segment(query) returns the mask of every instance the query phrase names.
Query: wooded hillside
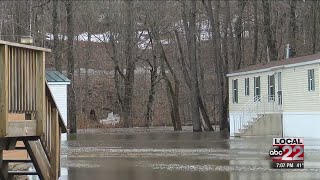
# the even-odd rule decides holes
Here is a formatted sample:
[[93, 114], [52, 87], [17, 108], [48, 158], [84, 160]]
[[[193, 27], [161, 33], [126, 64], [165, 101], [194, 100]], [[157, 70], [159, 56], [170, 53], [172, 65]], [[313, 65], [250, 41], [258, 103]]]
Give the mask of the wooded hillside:
[[[167, 1], [120, 0], [114, 1], [104, 0], [86, 1], [64, 0], [33, 0], [21, 1], [0, 1], [0, 36], [2, 40], [19, 42], [22, 36], [33, 36], [35, 45], [53, 49], [46, 67], [54, 68], [66, 74], [72, 83], [68, 90], [69, 118], [71, 132], [76, 132], [77, 121], [79, 127], [94, 126], [98, 124], [95, 120], [106, 118], [108, 112], [120, 114], [122, 127], [165, 125], [173, 125], [174, 130], [181, 130], [182, 125], [193, 125], [193, 131], [213, 130], [212, 124], [218, 124], [222, 130], [228, 129], [228, 90], [226, 74], [246, 66], [278, 60], [284, 58], [285, 45], [290, 44], [292, 57], [317, 53], [320, 48], [319, 38], [320, 16], [320, 2], [315, 0], [253, 0], [189, 0]], [[90, 115], [90, 111], [95, 111], [96, 116]]]

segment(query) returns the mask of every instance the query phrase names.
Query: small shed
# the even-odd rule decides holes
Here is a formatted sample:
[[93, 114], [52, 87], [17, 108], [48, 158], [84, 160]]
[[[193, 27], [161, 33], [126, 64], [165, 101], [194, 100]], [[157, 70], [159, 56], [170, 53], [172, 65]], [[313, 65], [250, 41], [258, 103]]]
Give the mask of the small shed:
[[[63, 122], [67, 125], [67, 110], [68, 112], [67, 103], [67, 87], [70, 83], [70, 81], [68, 78], [58, 71], [46, 71], [46, 79], [49, 86], [50, 90], [57, 105], [62, 117]], [[64, 140], [64, 136], [62, 139]]]

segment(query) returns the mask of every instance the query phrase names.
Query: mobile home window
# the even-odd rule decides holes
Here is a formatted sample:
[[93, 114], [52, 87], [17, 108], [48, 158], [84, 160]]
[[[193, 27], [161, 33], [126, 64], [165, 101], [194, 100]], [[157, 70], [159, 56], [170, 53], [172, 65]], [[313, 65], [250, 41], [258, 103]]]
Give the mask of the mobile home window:
[[233, 80], [232, 84], [233, 88], [232, 87], [233, 91], [233, 103], [238, 103], [238, 79], [234, 79], [236, 80]]
[[260, 76], [256, 77], [254, 77], [254, 96], [260, 98], [261, 93], [259, 92], [261, 92], [260, 81]]
[[245, 96], [249, 96], [249, 78], [245, 78]]
[[314, 73], [314, 69], [310, 69], [309, 71], [308, 69], [308, 90], [310, 91], [314, 91], [315, 89], [315, 80]]
[[275, 99], [275, 76], [273, 75], [268, 75], [268, 99], [269, 101], [272, 100], [274, 101]]

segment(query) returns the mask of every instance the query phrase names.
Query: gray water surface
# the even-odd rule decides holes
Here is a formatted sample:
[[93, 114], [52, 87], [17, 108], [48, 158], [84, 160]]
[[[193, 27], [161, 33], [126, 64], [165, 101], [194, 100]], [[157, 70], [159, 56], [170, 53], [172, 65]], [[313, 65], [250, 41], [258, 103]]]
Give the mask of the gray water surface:
[[272, 137], [260, 138], [230, 138], [226, 135], [217, 132], [203, 133], [181, 132], [180, 133], [168, 132], [162, 133], [158, 132], [156, 133], [106, 134], [82, 134], [74, 136], [70, 136], [68, 141], [63, 142], [62, 149], [62, 156], [61, 165], [63, 169], [61, 179], [80, 180], [180, 180], [257, 180], [279, 180], [284, 179], [288, 180], [315, 179], [320, 179], [320, 139], [305, 139], [305, 169], [301, 170], [277, 170], [269, 168], [270, 159], [266, 156], [272, 144]]

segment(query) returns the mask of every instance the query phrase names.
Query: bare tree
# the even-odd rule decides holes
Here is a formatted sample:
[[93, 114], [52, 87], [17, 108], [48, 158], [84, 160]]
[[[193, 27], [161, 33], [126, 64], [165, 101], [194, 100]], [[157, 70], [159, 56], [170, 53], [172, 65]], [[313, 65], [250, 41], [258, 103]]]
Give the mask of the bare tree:
[[317, 31], [317, 26], [319, 19], [319, 12], [318, 14], [319, 8], [319, 2], [315, 0], [313, 0], [312, 3], [312, 12], [313, 14], [312, 21], [313, 19], [312, 24], [312, 53], [316, 53], [317, 49], [317, 41], [318, 43], [317, 35], [318, 29]]
[[263, 16], [264, 18], [263, 22], [264, 26], [263, 25], [264, 30], [264, 34], [266, 39], [267, 44], [267, 48], [269, 49], [268, 53], [269, 52], [268, 56], [269, 56], [271, 61], [274, 61], [278, 59], [278, 53], [276, 45], [276, 41], [275, 32], [271, 26], [271, 0], [262, 0], [263, 8]]
[[77, 124], [76, 113], [77, 109], [76, 108], [76, 104], [74, 88], [74, 54], [73, 50], [74, 44], [74, 28], [73, 7], [73, 0], [69, 0], [65, 2], [66, 7], [67, 19], [67, 38], [68, 36], [67, 45], [68, 45], [67, 54], [68, 65], [67, 70], [67, 77], [70, 79], [71, 83], [68, 88], [68, 118], [70, 126], [70, 133], [77, 133]]
[[226, 66], [229, 64], [225, 62], [229, 60], [227, 60], [223, 61], [221, 53], [221, 37], [220, 32], [221, 32], [219, 20], [220, 18], [220, 0], [216, 1], [216, 5], [214, 10], [213, 12], [213, 8], [211, 0], [206, 1], [205, 0], [201, 1], [204, 6], [209, 20], [211, 25], [211, 37], [213, 50], [214, 66], [216, 78], [218, 80], [216, 80], [218, 87], [216, 87], [217, 94], [218, 98], [219, 112], [218, 118], [220, 118], [220, 130], [224, 130], [228, 128], [227, 119], [227, 107], [228, 105], [226, 101], [227, 99], [227, 95], [225, 92], [227, 86], [227, 82], [226, 73], [228, 68]]
[[[181, 44], [181, 40], [180, 40], [178, 31], [176, 30], [174, 30], [175, 37], [177, 45], [178, 52], [179, 54], [179, 59], [181, 63], [183, 76], [184, 76], [184, 79], [190, 91], [191, 91], [191, 81], [190, 74], [188, 70], [186, 61], [184, 57], [183, 49]], [[199, 86], [198, 87], [198, 99], [200, 111], [203, 119], [202, 127], [203, 126], [205, 130], [212, 131], [213, 131], [213, 129], [211, 125], [209, 117], [200, 93]], [[187, 23], [183, 23], [185, 24], [185, 27], [187, 27]], [[186, 22], [186, 17], [185, 20]]]
[[[226, 129], [228, 125], [228, 81], [226, 74], [232, 71], [257, 63], [264, 59], [278, 60], [280, 56], [285, 43], [290, 43], [297, 56], [315, 53], [319, 50], [319, 36], [317, 32], [319, 25], [319, 1], [308, 0], [304, 1], [292, 0], [283, 1], [261, 0], [262, 1], [234, 0], [168, 1], [164, 2], [148, 1], [123, 1], [75, 2], [76, 6], [69, 5], [71, 0], [62, 3], [57, 0], [47, 1], [0, 1], [0, 30], [1, 40], [20, 41], [20, 36], [32, 35], [36, 46], [52, 47], [53, 51], [52, 57], [46, 62], [47, 67], [55, 66], [58, 71], [67, 73], [72, 82], [69, 91], [69, 115], [74, 117], [92, 106], [95, 110], [99, 119], [106, 109], [119, 113], [125, 127], [140, 126], [150, 126], [153, 122], [159, 125], [171, 117], [174, 128], [179, 130], [180, 116], [187, 125], [194, 120], [194, 131], [213, 130], [211, 123], [219, 120], [221, 130]], [[142, 41], [141, 34], [150, 31], [150, 42], [147, 49], [139, 46]], [[94, 77], [89, 73], [89, 69], [104, 74]], [[143, 74], [137, 71], [146, 67], [151, 70]], [[73, 76], [74, 63], [77, 64], [78, 74]], [[88, 40], [78, 38], [88, 32]], [[53, 41], [45, 37], [53, 33]], [[73, 122], [73, 133], [76, 125], [74, 118], [70, 118]], [[86, 72], [85, 77], [81, 72], [83, 67]], [[97, 37], [101, 38], [101, 42], [95, 42]], [[59, 9], [67, 7], [67, 12]], [[168, 99], [160, 99], [167, 94]], [[163, 114], [164, 118], [154, 115]], [[178, 7], [182, 9], [181, 13], [177, 11]], [[144, 77], [144, 83], [138, 80]], [[67, 35], [68, 41], [62, 38]], [[77, 42], [71, 39], [78, 37]], [[164, 104], [169, 104], [167, 110]], [[81, 106], [76, 110], [75, 105]], [[69, 63], [65, 67], [64, 62]]]
[[189, 37], [186, 38], [190, 39], [187, 42], [188, 50], [190, 53], [190, 66], [191, 86], [191, 106], [193, 126], [193, 131], [196, 132], [202, 131], [200, 121], [199, 101], [198, 98], [199, 94], [198, 75], [196, 48], [196, 11], [197, 13], [196, 5], [196, 1], [192, 0], [190, 0], [190, 15], [189, 13], [190, 18], [189, 25], [187, 29], [185, 30], [189, 32]]
[[[168, 60], [165, 52], [161, 43], [159, 39], [157, 39], [157, 44], [159, 48], [160, 51], [161, 73], [165, 81], [167, 94], [168, 99], [170, 106], [170, 112], [172, 123], [173, 126], [175, 131], [181, 131], [182, 129], [180, 115], [179, 101], [180, 83], [178, 79], [176, 74], [170, 64]], [[166, 67], [165, 69], [166, 66], [173, 77], [173, 84], [170, 80], [166, 73]]]
[[85, 117], [87, 117], [88, 112], [87, 105], [88, 107], [88, 102], [89, 84], [89, 77], [88, 72], [90, 60], [92, 54], [91, 53], [91, 36], [92, 36], [90, 27], [88, 27], [87, 36], [88, 34], [88, 40], [86, 48], [86, 52], [85, 69], [85, 74], [84, 91], [84, 106], [83, 106]]
[[290, 0], [290, 13], [289, 28], [289, 32], [288, 34], [289, 38], [289, 43], [291, 47], [291, 55], [289, 56], [293, 56], [295, 54], [296, 48], [296, 10], [297, 0]]
[[52, 19], [52, 25], [53, 43], [53, 54], [55, 63], [55, 67], [57, 71], [62, 72], [62, 63], [61, 54], [61, 50], [59, 47], [59, 27], [58, 10], [59, 0], [53, 0]]
[[258, 1], [254, 1], [253, 3], [254, 9], [254, 44], [253, 51], [254, 49], [252, 60], [252, 64], [256, 64], [257, 63], [258, 53], [258, 37], [259, 29], [258, 12]]
[[242, 42], [243, 36], [243, 17], [244, 9], [246, 5], [246, 0], [239, 0], [238, 3], [238, 15], [235, 24], [236, 43], [236, 56], [237, 62], [235, 66], [236, 68], [234, 69], [240, 69], [242, 65], [243, 67], [244, 62], [243, 57], [243, 40]]
[[[151, 69], [150, 70], [150, 88], [148, 96], [147, 108], [146, 113], [145, 122], [145, 126], [148, 127], [152, 124], [153, 114], [153, 108], [155, 97], [156, 89], [156, 85], [158, 81], [158, 63], [157, 58], [158, 60], [156, 48], [153, 42], [151, 37], [150, 39], [152, 46], [152, 60], [150, 61], [148, 61], [148, 63]], [[150, 34], [150, 33], [151, 32], [147, 33]]]
[[135, 73], [135, 60], [133, 57], [133, 52], [135, 33], [134, 29], [133, 12], [133, 1], [131, 0], [127, 0], [129, 1], [125, 1], [125, 19], [126, 23], [125, 32], [126, 37], [125, 42], [126, 46], [125, 50], [126, 66], [127, 64], [124, 80], [124, 86], [125, 90], [123, 100], [123, 105], [124, 123], [124, 127], [128, 128], [133, 126], [132, 125], [132, 103], [133, 93], [134, 89], [133, 89]]

